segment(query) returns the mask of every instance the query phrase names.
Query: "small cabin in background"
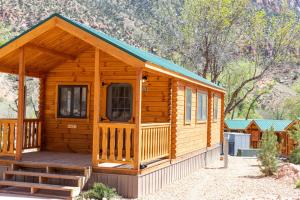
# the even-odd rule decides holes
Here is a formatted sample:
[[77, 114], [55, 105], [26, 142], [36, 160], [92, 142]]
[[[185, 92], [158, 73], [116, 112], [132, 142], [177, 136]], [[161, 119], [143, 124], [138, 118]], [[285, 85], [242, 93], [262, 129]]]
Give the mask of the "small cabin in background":
[[246, 133], [246, 129], [249, 124], [252, 120], [235, 119], [231, 120], [227, 119], [226, 121], [225, 119], [224, 130], [226, 132], [233, 132], [242, 133]]
[[[7, 187], [23, 188], [29, 193], [42, 195], [43, 190], [52, 191], [52, 197], [60, 191], [67, 192], [69, 196], [74, 197], [84, 188], [88, 188], [93, 182], [101, 182], [117, 189], [118, 193], [124, 197], [135, 198], [151, 193], [209, 163], [219, 159], [221, 142], [223, 138], [224, 112], [224, 92], [223, 88], [174, 63], [127, 44], [92, 28], [57, 14], [54, 14], [37, 25], [0, 47], [0, 72], [15, 74], [19, 76], [18, 103], [18, 119], [0, 119], [0, 164], [3, 168], [4, 180], [0, 181], [3, 190]], [[37, 119], [26, 119], [26, 84], [25, 80], [28, 75], [40, 79], [39, 112]]]
[[278, 120], [260, 119], [246, 120], [236, 119], [231, 120], [225, 120], [225, 124], [224, 127], [226, 132], [235, 132], [246, 133], [251, 135], [250, 140], [251, 148], [259, 148], [259, 143], [261, 139], [264, 132], [273, 128], [277, 136], [280, 150], [281, 154], [285, 156], [288, 156], [294, 148], [295, 144], [289, 135], [289, 131], [294, 128], [295, 125], [299, 123], [299, 120]]

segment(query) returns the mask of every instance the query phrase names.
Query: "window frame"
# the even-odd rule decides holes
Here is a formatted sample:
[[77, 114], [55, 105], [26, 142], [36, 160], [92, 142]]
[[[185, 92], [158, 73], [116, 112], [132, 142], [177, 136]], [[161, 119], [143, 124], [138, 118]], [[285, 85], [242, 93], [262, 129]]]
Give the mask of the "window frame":
[[[208, 118], [208, 93], [204, 91], [200, 90], [197, 90], [196, 97], [196, 114], [195, 112], [196, 123], [206, 123]], [[206, 107], [206, 112], [205, 119], [198, 119], [198, 115], [199, 109], [198, 111], [199, 106], [198, 108], [199, 102], [199, 96], [197, 95], [205, 95], [206, 99], [206, 104], [205, 109]], [[203, 111], [203, 100], [202, 102], [202, 113]]]
[[[90, 83], [82, 82], [61, 82], [56, 84], [56, 93], [55, 110], [55, 114], [56, 120], [60, 120], [77, 121], [88, 121], [90, 116], [89, 117], [90, 95]], [[66, 116], [68, 117], [60, 116], [59, 110], [60, 106], [60, 93], [59, 88], [64, 86], [67, 87], [78, 87], [83, 86], [87, 88], [86, 101], [86, 114], [84, 118], [82, 117], [72, 117]]]
[[[188, 87], [185, 87], [184, 90], [184, 96], [185, 94], [184, 101], [184, 124], [187, 125], [191, 125], [192, 121], [192, 102], [193, 92], [192, 88]], [[190, 119], [188, 122], [187, 120], [186, 116], [187, 118], [187, 90], [190, 90], [191, 97], [190, 100], [191, 101], [190, 104], [191, 105], [190, 108]]]
[[[215, 94], [213, 96], [213, 121], [216, 122], [219, 118], [219, 110], [218, 110], [219, 105], [219, 101], [220, 97]], [[216, 100], [217, 104], [217, 108], [216, 107], [215, 102]], [[215, 114], [215, 110], [216, 109], [217, 109], [216, 112]]]
[[[111, 122], [122, 122], [120, 123], [128, 122], [132, 121], [134, 112], [134, 89], [132, 84], [130, 83], [111, 83], [107, 86], [106, 90], [105, 109], [106, 109], [105, 114], [107, 119]], [[130, 89], [131, 93], [129, 97], [130, 99], [131, 97], [130, 110], [130, 118], [128, 120], [124, 121], [116, 120], [112, 120], [109, 115], [109, 107], [113, 105], [111, 105], [109, 103], [110, 98], [109, 97], [109, 90], [111, 86], [116, 85], [117, 85], [121, 86], [122, 85], [126, 85], [130, 86]], [[111, 102], [112, 104], [112, 101]]]

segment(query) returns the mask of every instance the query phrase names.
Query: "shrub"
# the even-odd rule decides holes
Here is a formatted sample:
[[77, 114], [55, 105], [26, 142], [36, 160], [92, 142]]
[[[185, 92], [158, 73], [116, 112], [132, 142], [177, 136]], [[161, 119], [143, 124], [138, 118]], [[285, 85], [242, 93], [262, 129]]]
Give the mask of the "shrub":
[[267, 176], [273, 175], [277, 170], [278, 168], [278, 162], [277, 157], [278, 155], [277, 138], [273, 128], [269, 129], [271, 130], [267, 130], [263, 133], [261, 142], [260, 143], [260, 148], [258, 152], [258, 159], [261, 163], [260, 168], [261, 172]]
[[289, 161], [292, 163], [296, 164], [300, 164], [300, 146], [297, 146], [292, 152], [289, 158]]
[[114, 198], [117, 194], [115, 188], [110, 188], [105, 185], [102, 183], [94, 183], [93, 187], [89, 190], [83, 193], [82, 195], [84, 199], [89, 199], [102, 200], [104, 198], [109, 199]]
[[300, 126], [299, 124], [295, 126], [289, 133], [290, 136], [297, 145], [296, 146], [292, 152], [289, 158], [290, 162], [294, 163], [295, 164], [300, 164]]
[[298, 180], [296, 184], [296, 188], [300, 189], [300, 180]]

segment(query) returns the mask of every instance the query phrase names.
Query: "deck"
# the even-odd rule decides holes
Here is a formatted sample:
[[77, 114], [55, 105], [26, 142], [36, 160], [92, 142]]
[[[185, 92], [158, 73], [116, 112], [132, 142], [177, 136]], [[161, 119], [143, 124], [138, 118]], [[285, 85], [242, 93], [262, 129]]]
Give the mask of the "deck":
[[[61, 152], [56, 152], [40, 151], [38, 152], [33, 152], [23, 153], [22, 156], [22, 161], [17, 161], [20, 162], [30, 162], [46, 164], [48, 163], [50, 164], [57, 165], [70, 166], [87, 167], [92, 165], [91, 160], [92, 155], [90, 154], [69, 153]], [[8, 156], [2, 156], [4, 157], [0, 157], [0, 163], [5, 163], [9, 164], [10, 163], [15, 162], [14, 157]]]

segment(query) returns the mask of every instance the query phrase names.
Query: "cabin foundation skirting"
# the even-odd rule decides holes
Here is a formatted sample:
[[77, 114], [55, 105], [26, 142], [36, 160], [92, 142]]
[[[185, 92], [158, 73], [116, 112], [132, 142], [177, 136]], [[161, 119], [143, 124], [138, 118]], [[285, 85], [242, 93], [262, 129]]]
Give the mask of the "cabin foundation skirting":
[[126, 198], [137, 198], [157, 191], [164, 187], [164, 186], [184, 177], [198, 169], [203, 168], [207, 165], [219, 160], [221, 147], [220, 145], [215, 145], [214, 147], [210, 147], [199, 151], [191, 156], [186, 157], [185, 159], [183, 158], [178, 161], [172, 162], [167, 166], [156, 170], [146, 174], [136, 175], [123, 175], [119, 174], [97, 173], [92, 173], [91, 177], [89, 181], [86, 186], [89, 188], [96, 182], [100, 182], [112, 187], [116, 188], [118, 194]]

